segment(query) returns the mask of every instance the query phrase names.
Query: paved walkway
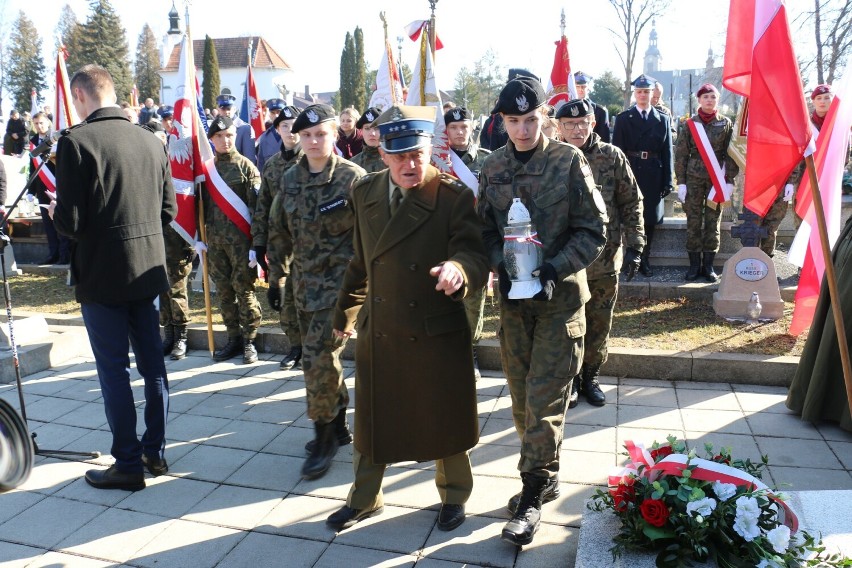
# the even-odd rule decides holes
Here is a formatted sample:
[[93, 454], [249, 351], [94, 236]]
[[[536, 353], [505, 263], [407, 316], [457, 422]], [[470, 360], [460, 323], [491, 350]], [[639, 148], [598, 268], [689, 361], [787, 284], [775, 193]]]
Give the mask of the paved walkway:
[[[313, 435], [306, 415], [302, 373], [278, 371], [279, 355], [265, 354], [257, 364], [212, 363], [206, 353], [194, 352], [182, 362], [170, 362], [171, 416], [168, 428], [170, 474], [149, 480], [147, 490], [135, 493], [91, 489], [81, 478], [91, 464], [39, 457], [29, 481], [18, 490], [0, 495], [0, 567], [49, 566], [267, 567], [410, 566], [440, 568], [463, 565], [513, 568], [573, 566], [584, 500], [605, 480], [609, 468], [622, 461], [620, 446], [627, 439], [649, 442], [671, 433], [701, 447], [705, 441], [731, 446], [736, 456], [757, 458], [762, 451], [772, 460], [768, 482], [794, 489], [849, 489], [852, 485], [852, 435], [832, 426], [812, 427], [787, 413], [784, 388], [604, 378], [609, 404], [599, 409], [583, 403], [569, 413], [563, 447], [562, 496], [544, 508], [544, 523], [533, 544], [520, 551], [500, 540], [507, 499], [521, 487], [516, 469], [519, 443], [511, 422], [510, 401], [503, 376], [485, 376], [478, 384], [481, 441], [471, 454], [476, 482], [465, 524], [449, 534], [435, 529], [438, 504], [433, 464], [395, 464], [385, 477], [386, 512], [337, 535], [325, 526], [324, 518], [343, 504], [351, 479], [351, 445], [341, 450], [329, 474], [316, 481], [301, 481], [298, 472], [304, 458], [303, 446]], [[29, 422], [43, 448], [102, 451], [99, 463], [108, 464], [110, 442], [93, 361], [83, 359], [24, 379]], [[0, 396], [17, 406], [18, 395], [13, 385], [0, 385]], [[141, 381], [135, 382], [136, 399], [142, 401]], [[347, 383], [352, 386], [354, 370], [347, 368]]]

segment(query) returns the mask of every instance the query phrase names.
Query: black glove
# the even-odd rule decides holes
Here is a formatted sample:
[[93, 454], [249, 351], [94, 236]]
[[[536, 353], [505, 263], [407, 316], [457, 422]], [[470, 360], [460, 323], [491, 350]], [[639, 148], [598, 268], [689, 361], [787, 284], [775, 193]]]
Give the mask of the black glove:
[[625, 252], [622, 270], [622, 272], [625, 276], [626, 281], [631, 281], [635, 276], [641, 261], [641, 253], [637, 250], [631, 247], [627, 247]]
[[253, 248], [256, 254], [256, 260], [259, 266], [262, 268], [265, 273], [268, 273], [269, 267], [266, 258], [267, 246], [254, 246]]
[[270, 286], [267, 293], [268, 302], [272, 310], [277, 311], [281, 311], [281, 292], [279, 287], [275, 286]]
[[504, 301], [511, 305], [517, 304], [517, 300], [509, 300], [509, 294], [511, 287], [511, 280], [502, 261], [498, 266], [498, 279], [499, 291]]
[[535, 271], [533, 271], [533, 276], [538, 275], [540, 281], [542, 286], [542, 290], [532, 297], [533, 300], [542, 301], [550, 301], [556, 286], [557, 278], [558, 278], [556, 270], [551, 263], [545, 263]]
[[663, 199], [673, 192], [673, 188], [670, 184], [669, 186], [664, 187], [661, 192], [661, 199]]

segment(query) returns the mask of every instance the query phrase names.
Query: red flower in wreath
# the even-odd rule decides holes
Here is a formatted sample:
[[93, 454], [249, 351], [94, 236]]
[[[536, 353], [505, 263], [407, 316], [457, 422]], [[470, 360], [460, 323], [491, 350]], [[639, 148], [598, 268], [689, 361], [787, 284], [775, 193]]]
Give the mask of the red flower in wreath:
[[635, 498], [635, 489], [633, 486], [633, 480], [631, 478], [629, 484], [624, 482], [620, 483], [614, 488], [609, 489], [613, 499], [613, 506], [616, 512], [621, 512], [627, 510], [628, 504], [634, 502]]
[[714, 456], [713, 461], [719, 463], [730, 465], [731, 461], [730, 458], [720, 454], [721, 455], [718, 455]]
[[669, 513], [665, 503], [661, 500], [655, 499], [646, 499], [640, 506], [640, 512], [645, 521], [651, 525], [657, 527], [662, 527], [668, 519]]
[[665, 457], [671, 455], [673, 451], [672, 447], [668, 445], [664, 445], [656, 449], [651, 449], [650, 454], [655, 463], [656, 462]]

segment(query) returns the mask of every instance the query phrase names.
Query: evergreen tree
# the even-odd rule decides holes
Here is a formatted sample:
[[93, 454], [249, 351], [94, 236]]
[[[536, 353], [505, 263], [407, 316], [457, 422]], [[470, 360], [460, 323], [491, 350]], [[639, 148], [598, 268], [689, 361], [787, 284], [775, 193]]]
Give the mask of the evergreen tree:
[[[93, 63], [103, 67], [112, 75], [118, 100], [127, 100], [132, 86], [132, 78], [129, 60], [129, 50], [124, 28], [118, 16], [108, 0], [90, 0], [91, 13], [79, 36], [80, 50], [80, 60], [74, 59], [75, 63], [88, 64]], [[80, 67], [68, 65], [68, 70], [71, 75]]]
[[608, 108], [609, 109], [614, 106], [618, 107], [620, 113], [623, 108], [624, 95], [623, 84], [611, 71], [607, 71], [595, 79], [589, 95], [594, 102]]
[[212, 109], [217, 107], [216, 99], [220, 92], [221, 87], [218, 60], [216, 49], [213, 41], [209, 36], [205, 36], [205, 43], [203, 59], [203, 75], [202, 98], [203, 108], [207, 108]]
[[15, 108], [22, 112], [31, 110], [31, 92], [34, 87], [39, 95], [39, 101], [44, 100], [39, 93], [47, 88], [46, 79], [46, 69], [41, 55], [42, 41], [33, 22], [28, 18], [24, 12], [20, 11], [11, 34], [8, 58], [7, 83]]
[[153, 98], [155, 102], [159, 100], [158, 96], [161, 84], [161, 78], [158, 72], [160, 65], [160, 57], [156, 39], [150, 27], [146, 22], [139, 37], [136, 54], [135, 69], [135, 82], [138, 89], [140, 102], [149, 97]]
[[55, 40], [53, 55], [55, 56], [61, 46], [64, 46], [67, 54], [66, 65], [68, 69], [76, 69], [83, 65], [80, 59], [80, 41], [81, 25], [77, 19], [76, 15], [69, 4], [65, 4], [62, 9], [60, 15], [54, 34]]
[[339, 111], [353, 104], [353, 95], [355, 91], [354, 75], [355, 71], [355, 52], [354, 39], [348, 31], [345, 37], [345, 43], [341, 58], [340, 71], [340, 89], [339, 93], [340, 107], [336, 109]]
[[367, 73], [364, 52], [364, 41], [363, 32], [360, 27], [356, 27], [354, 34], [354, 52], [352, 85], [353, 89], [352, 104], [359, 112], [363, 112], [367, 105], [368, 95], [366, 88], [366, 77]]

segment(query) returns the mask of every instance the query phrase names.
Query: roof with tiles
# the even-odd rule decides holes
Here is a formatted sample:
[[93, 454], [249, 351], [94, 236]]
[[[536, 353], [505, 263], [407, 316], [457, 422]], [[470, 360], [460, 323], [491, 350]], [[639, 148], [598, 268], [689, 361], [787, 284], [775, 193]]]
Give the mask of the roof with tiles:
[[[250, 37], [214, 38], [213, 40], [220, 69], [247, 67], [249, 41], [251, 43], [254, 59], [252, 67], [257, 68], [292, 69], [290, 65], [278, 54], [266, 40], [261, 37], [254, 36]], [[173, 72], [178, 71], [180, 58], [180, 43], [173, 48], [166, 66], [161, 70], [165, 72]], [[203, 62], [205, 39], [195, 39], [193, 43], [193, 54], [196, 68], [201, 69]]]

